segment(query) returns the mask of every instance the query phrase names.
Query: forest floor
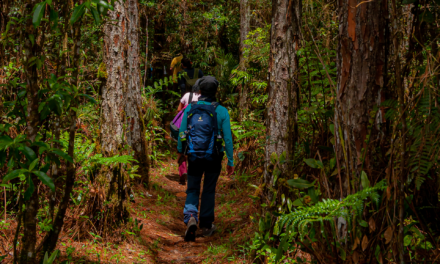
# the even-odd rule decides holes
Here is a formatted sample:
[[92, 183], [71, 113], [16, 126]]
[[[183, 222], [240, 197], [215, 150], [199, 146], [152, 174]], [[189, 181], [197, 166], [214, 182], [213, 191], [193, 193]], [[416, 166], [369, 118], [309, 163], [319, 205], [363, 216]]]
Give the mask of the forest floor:
[[[179, 177], [177, 173], [177, 163], [170, 157], [168, 161], [159, 162], [160, 165], [152, 169], [150, 175], [150, 189], [140, 185], [134, 187], [135, 200], [127, 204], [131, 219], [138, 219], [139, 225], [144, 224], [139, 234], [133, 234], [127, 239], [122, 239], [121, 229], [115, 230], [115, 235], [109, 239], [102, 239], [92, 233], [89, 240], [83, 239], [79, 241], [70, 235], [71, 230], [64, 231], [61, 236], [57, 248], [61, 251], [61, 255], [56, 259], [56, 263], [61, 263], [66, 260], [70, 261], [65, 263], [246, 263], [243, 248], [239, 246], [249, 242], [254, 233], [253, 229], [256, 225], [251, 223], [252, 219], [258, 220], [255, 215], [257, 211], [255, 202], [249, 197], [250, 191], [247, 184], [227, 177], [223, 170], [218, 182], [216, 195], [215, 222], [218, 228], [212, 237], [206, 238], [198, 236], [195, 242], [185, 242], [183, 238], [186, 228], [183, 222], [183, 209], [186, 196], [186, 186], [178, 185]], [[11, 222], [5, 237], [12, 241], [13, 234], [16, 224]], [[9, 255], [2, 263], [12, 263], [12, 250], [10, 250]]]

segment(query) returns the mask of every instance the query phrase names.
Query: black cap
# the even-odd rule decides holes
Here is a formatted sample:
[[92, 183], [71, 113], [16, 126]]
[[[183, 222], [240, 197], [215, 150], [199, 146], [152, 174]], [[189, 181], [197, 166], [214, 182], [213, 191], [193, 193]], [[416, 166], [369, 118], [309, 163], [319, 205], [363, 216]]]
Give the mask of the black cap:
[[217, 91], [219, 84], [215, 77], [211, 76], [203, 76], [200, 80], [199, 85], [200, 89], [200, 93], [204, 96], [210, 97], [214, 98], [217, 92]]

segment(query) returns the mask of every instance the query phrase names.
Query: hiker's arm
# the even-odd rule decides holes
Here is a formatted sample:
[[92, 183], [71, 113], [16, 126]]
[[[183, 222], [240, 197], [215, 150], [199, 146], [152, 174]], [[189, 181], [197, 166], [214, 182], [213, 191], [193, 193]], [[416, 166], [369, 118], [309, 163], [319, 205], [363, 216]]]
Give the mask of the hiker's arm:
[[178, 153], [183, 153], [182, 142], [181, 143], [180, 133], [183, 133], [185, 130], [187, 126], [187, 114], [188, 106], [184, 112], [181, 124], [179, 131], [178, 142], [177, 149]]
[[179, 112], [183, 109], [184, 105], [184, 104], [180, 102], [178, 107], [177, 112]]
[[228, 166], [234, 166], [233, 155], [233, 145], [231, 127], [230, 122], [230, 118], [229, 114], [226, 109], [225, 118], [222, 124], [223, 138], [224, 138], [226, 153], [228, 160]]

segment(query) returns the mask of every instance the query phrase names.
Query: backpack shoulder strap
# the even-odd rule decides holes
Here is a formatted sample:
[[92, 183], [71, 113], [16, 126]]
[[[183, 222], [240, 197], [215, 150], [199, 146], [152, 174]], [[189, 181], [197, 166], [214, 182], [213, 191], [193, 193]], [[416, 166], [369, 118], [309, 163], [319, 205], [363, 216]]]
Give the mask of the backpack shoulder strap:
[[214, 106], [214, 110], [216, 110], [216, 109], [219, 105], [219, 103], [217, 102], [212, 102], [211, 105]]
[[190, 94], [188, 104], [191, 103], [192, 103], [193, 94], [191, 91]]

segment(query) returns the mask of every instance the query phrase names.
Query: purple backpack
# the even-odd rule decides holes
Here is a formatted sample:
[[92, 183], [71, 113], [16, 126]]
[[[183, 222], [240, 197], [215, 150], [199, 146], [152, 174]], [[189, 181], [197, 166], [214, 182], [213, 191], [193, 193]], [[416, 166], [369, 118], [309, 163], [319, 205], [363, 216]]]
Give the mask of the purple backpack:
[[[179, 131], [181, 124], [184, 112], [187, 106], [185, 106], [175, 117], [170, 124], [170, 128], [171, 136], [173, 139], [177, 141], [178, 139]], [[190, 93], [189, 102], [190, 104], [192, 101], [193, 93]]]

